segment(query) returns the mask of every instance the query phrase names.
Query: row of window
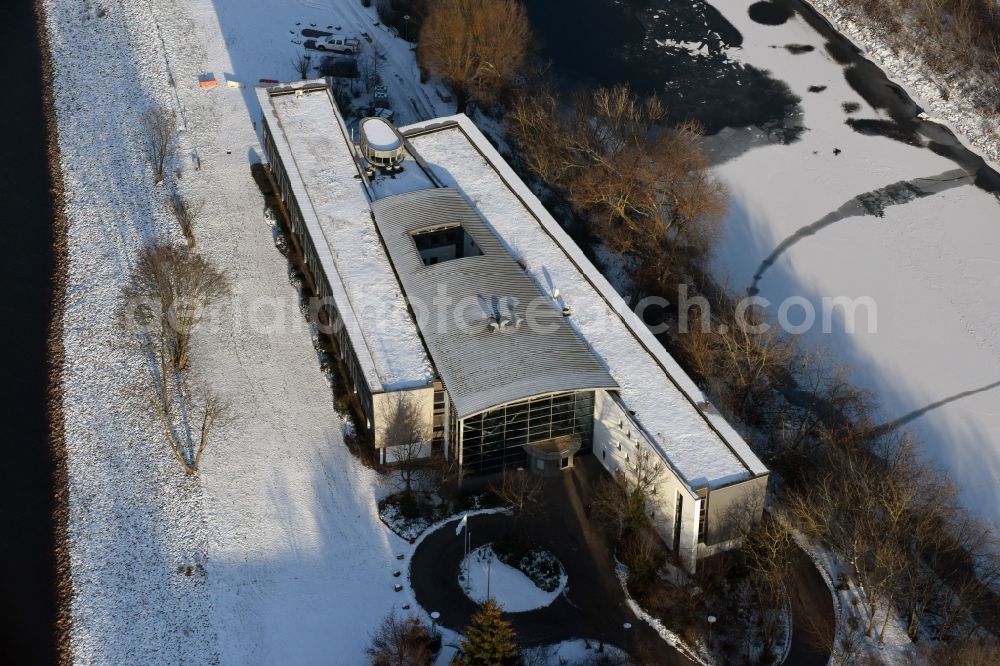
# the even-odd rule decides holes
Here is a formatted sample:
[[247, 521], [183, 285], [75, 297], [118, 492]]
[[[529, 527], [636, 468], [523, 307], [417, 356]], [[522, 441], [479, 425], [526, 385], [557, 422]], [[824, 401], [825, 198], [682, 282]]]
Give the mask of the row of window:
[[463, 466], [468, 473], [475, 474], [493, 473], [505, 467], [524, 466], [526, 459], [524, 445], [561, 436], [574, 435], [580, 438], [581, 450], [590, 450], [592, 441], [594, 413], [594, 393], [589, 391], [535, 397], [513, 403], [461, 420]]

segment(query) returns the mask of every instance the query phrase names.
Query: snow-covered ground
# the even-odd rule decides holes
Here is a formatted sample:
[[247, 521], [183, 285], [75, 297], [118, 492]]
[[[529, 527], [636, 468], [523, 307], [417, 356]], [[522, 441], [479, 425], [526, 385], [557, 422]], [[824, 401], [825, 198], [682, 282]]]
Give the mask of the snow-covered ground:
[[[853, 201], [853, 197], [901, 181], [958, 178], [957, 164], [928, 150], [885, 138], [860, 135], [844, 124], [843, 102], [859, 103], [858, 119], [882, 117], [846, 84], [843, 68], [830, 58], [819, 35], [797, 17], [780, 26], [763, 26], [750, 20], [744, 3], [722, 0], [715, 5], [744, 35], [743, 49], [732, 51], [732, 56], [770, 70], [802, 98], [806, 131], [798, 143], [755, 148], [717, 168], [732, 192], [726, 232], [715, 262], [718, 275], [729, 275], [732, 289], [749, 287], [761, 263], [782, 241], [799, 235], [765, 272], [757, 285], [775, 317], [780, 303], [793, 296], [804, 296], [814, 307], [818, 322], [806, 336], [809, 344], [831, 349], [834, 357], [848, 366], [857, 382], [875, 391], [886, 423], [900, 420], [920, 438], [923, 450], [958, 483], [965, 504], [983, 518], [1000, 522], [1000, 263], [1000, 203], [995, 196], [970, 184], [968, 178], [952, 181], [948, 190], [885, 208], [884, 217], [859, 214], [855, 209], [825, 218], [833, 223], [817, 230], [800, 231]], [[869, 333], [862, 307], [855, 334], [846, 334], [842, 317], [835, 317], [832, 333], [821, 332], [823, 297], [872, 298], [877, 306], [877, 330]], [[787, 44], [812, 44], [816, 50], [796, 56], [771, 46]], [[800, 324], [803, 310], [793, 306], [789, 319]], [[821, 93], [808, 92], [808, 86], [827, 86]]]
[[544, 646], [521, 651], [527, 663], [539, 663], [538, 658], [544, 657], [548, 660], [544, 663], [563, 665], [582, 665], [608, 659], [607, 663], [627, 664], [627, 654], [621, 649], [611, 645], [601, 643], [597, 641], [577, 638], [552, 645]]
[[491, 546], [487, 544], [474, 550], [462, 560], [458, 574], [462, 589], [470, 599], [478, 603], [483, 603], [490, 597], [494, 598], [506, 612], [514, 613], [527, 611], [548, 606], [562, 593], [566, 583], [566, 576], [561, 576], [559, 586], [551, 591], [542, 590], [524, 573], [498, 559]]
[[[226, 87], [224, 78], [251, 86], [260, 78], [293, 78], [291, 34], [296, 22], [338, 23], [359, 33], [362, 27], [384, 39], [387, 69], [403, 81], [390, 87], [405, 121], [417, 120], [410, 97], [431, 114], [444, 113], [420, 90], [409, 46], [372, 27], [370, 16], [357, 2], [317, 3], [203, 0], [96, 1], [46, 0], [49, 32], [57, 66], [55, 91], [70, 225], [70, 268], [65, 328], [65, 403], [70, 495], [71, 572], [74, 588], [71, 645], [77, 663], [360, 663], [372, 629], [391, 607], [413, 602], [407, 590], [393, 591], [409, 545], [386, 529], [377, 516], [376, 500], [385, 492], [377, 475], [353, 459], [341, 441], [345, 424], [336, 413], [283, 259], [277, 251], [249, 167], [261, 152], [254, 125], [258, 115], [251, 89]], [[165, 187], [155, 187], [140, 146], [139, 115], [155, 103], [174, 109], [183, 128], [178, 155], [168, 171], [186, 197], [206, 202], [196, 233], [199, 251], [227, 268], [234, 295], [194, 337], [193, 370], [234, 405], [234, 422], [215, 434], [203, 460], [201, 478], [187, 479], [173, 460], [144, 393], [145, 360], [121, 339], [114, 315], [125, 280], [141, 244], [153, 235], [180, 240], [165, 207]], [[214, 73], [221, 85], [209, 90], [198, 88], [198, 75]]]

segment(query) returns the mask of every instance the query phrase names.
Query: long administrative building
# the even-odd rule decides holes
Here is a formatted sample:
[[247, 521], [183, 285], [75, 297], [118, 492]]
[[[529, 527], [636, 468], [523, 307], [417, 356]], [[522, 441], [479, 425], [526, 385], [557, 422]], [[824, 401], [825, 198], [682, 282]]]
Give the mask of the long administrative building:
[[[769, 472], [737, 433], [722, 417], [466, 115], [437, 119], [397, 129], [380, 120], [349, 130], [324, 79], [258, 89], [262, 139], [269, 167], [319, 304], [318, 317], [334, 338], [381, 462], [392, 463], [399, 440], [399, 415], [405, 414], [429, 445], [457, 462], [465, 475], [484, 475], [514, 466], [547, 475], [563, 473], [581, 455], [593, 455], [610, 474], [648, 473], [652, 455], [657, 481], [653, 489], [653, 525], [690, 571], [699, 559], [734, 545], [736, 522], [759, 517]], [[392, 169], [374, 169], [370, 157], [377, 152], [381, 165], [393, 163]]]

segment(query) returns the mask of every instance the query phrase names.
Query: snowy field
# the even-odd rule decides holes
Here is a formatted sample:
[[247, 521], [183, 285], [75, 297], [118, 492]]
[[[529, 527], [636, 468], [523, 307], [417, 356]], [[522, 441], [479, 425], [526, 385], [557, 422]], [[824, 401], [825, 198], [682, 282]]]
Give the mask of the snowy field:
[[[71, 572], [74, 586], [71, 645], [77, 663], [360, 663], [372, 629], [394, 605], [413, 604], [408, 589], [395, 593], [393, 571], [405, 569], [410, 546], [381, 525], [375, 501], [386, 492], [376, 474], [355, 462], [341, 442], [345, 424], [338, 415], [301, 314], [249, 168], [261, 153], [254, 124], [258, 114], [250, 87], [260, 78], [295, 79], [292, 58], [301, 49], [290, 41], [296, 23], [339, 24], [352, 31], [368, 30], [384, 43], [385, 71], [408, 82], [390, 87], [403, 122], [450, 112], [450, 105], [438, 107], [421, 91], [409, 47], [373, 25], [369, 12], [350, 0], [331, 4], [264, 1], [152, 0], [148, 2], [45, 0], [56, 71], [56, 99], [70, 227], [70, 278], [65, 328], [66, 434], [70, 483]], [[156, 103], [175, 110], [182, 127], [180, 151], [167, 171], [186, 197], [206, 202], [197, 233], [199, 251], [227, 268], [235, 293], [194, 340], [192, 367], [234, 405], [235, 421], [213, 437], [198, 479], [187, 479], [174, 461], [145, 397], [143, 357], [121, 340], [113, 312], [140, 245], [153, 236], [180, 240], [165, 207], [165, 187], [156, 188], [140, 146], [139, 115]], [[211, 72], [220, 82], [216, 89], [199, 89], [198, 77]], [[228, 88], [225, 79], [245, 82], [248, 88]]]
[[519, 570], [499, 560], [490, 545], [485, 545], [472, 551], [460, 564], [459, 579], [461, 587], [468, 597], [478, 603], [483, 603], [490, 597], [494, 598], [506, 612], [523, 612], [548, 606], [562, 593], [566, 583], [566, 575], [562, 576], [557, 588], [548, 592], [538, 587], [529, 577]]
[[[876, 392], [885, 422], [902, 422], [918, 436], [926, 453], [958, 482], [965, 504], [983, 517], [1000, 523], [1000, 251], [1000, 203], [995, 196], [970, 184], [954, 162], [926, 150], [889, 139], [858, 134], [845, 125], [844, 101], [860, 104], [859, 119], [882, 117], [846, 84], [843, 69], [830, 58], [819, 35], [797, 17], [780, 26], [764, 26], [749, 20], [745, 3], [723, 0], [715, 5], [744, 35], [743, 49], [731, 51], [731, 56], [770, 70], [802, 98], [806, 130], [798, 144], [758, 147], [717, 167], [732, 195], [726, 231], [715, 265], [718, 275], [728, 275], [733, 289], [750, 287], [761, 263], [781, 242], [824, 218], [829, 224], [811, 233], [801, 233], [762, 275], [757, 287], [771, 303], [772, 317], [785, 299], [802, 295], [814, 305], [818, 323], [807, 335], [808, 343], [833, 350], [833, 357], [849, 366], [856, 381]], [[900, 181], [914, 181], [919, 187], [945, 187], [944, 191], [886, 208], [882, 218], [851, 211], [830, 215], [857, 196]], [[862, 307], [855, 334], [846, 334], [843, 318], [833, 317], [832, 333], [821, 333], [823, 297], [872, 298], [877, 306], [877, 331], [869, 333]], [[812, 45], [816, 50], [795, 56], [779, 46], [787, 44]], [[788, 318], [795, 325], [802, 321], [802, 309], [793, 307]], [[808, 92], [809, 86], [827, 86], [821, 93]]]

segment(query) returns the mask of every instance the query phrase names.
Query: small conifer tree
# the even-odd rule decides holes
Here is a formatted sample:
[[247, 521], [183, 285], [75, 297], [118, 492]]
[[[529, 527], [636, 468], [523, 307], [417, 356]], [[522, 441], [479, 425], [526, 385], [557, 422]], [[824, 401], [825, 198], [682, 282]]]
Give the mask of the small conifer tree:
[[461, 663], [468, 666], [509, 666], [516, 663], [519, 655], [516, 639], [516, 634], [509, 622], [502, 618], [502, 608], [493, 598], [489, 598], [473, 616], [470, 624], [465, 630], [465, 639], [461, 642], [462, 656]]

